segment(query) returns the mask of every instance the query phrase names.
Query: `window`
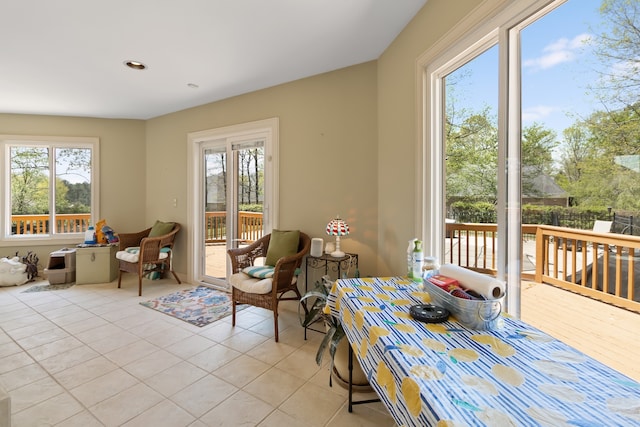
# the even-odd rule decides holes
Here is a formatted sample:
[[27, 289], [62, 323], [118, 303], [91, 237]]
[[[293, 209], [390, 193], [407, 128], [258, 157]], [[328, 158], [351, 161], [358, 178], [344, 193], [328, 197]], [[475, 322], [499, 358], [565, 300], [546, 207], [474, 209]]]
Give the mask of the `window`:
[[[520, 279], [536, 271], [537, 246], [529, 224], [547, 224], [575, 230], [591, 230], [596, 220], [613, 221], [612, 232], [640, 234], [640, 229], [632, 220], [640, 216], [640, 204], [638, 200], [640, 164], [637, 63], [640, 3], [621, 0], [529, 0], [518, 2], [486, 1], [418, 61], [419, 89], [425, 96], [418, 112], [424, 125], [420, 144], [422, 163], [419, 194], [424, 198], [418, 208], [419, 232], [430, 245], [426, 250], [442, 259], [453, 252], [454, 239], [446, 232], [446, 220], [452, 219], [469, 227], [454, 236], [467, 238], [467, 249], [483, 246], [477, 253], [491, 251], [496, 264], [486, 268], [478, 255], [458, 251], [458, 261], [478, 261], [478, 265], [460, 263], [468, 268], [489, 270], [508, 283], [508, 312], [519, 317]], [[576, 275], [575, 261], [554, 262], [554, 268], [565, 275]], [[482, 239], [497, 232], [496, 245], [489, 246], [473, 241], [470, 230], [473, 226]], [[462, 248], [462, 238], [454, 243]], [[616, 229], [616, 217], [621, 219]]]
[[79, 235], [98, 219], [97, 208], [98, 193], [97, 172], [98, 138], [1, 136], [0, 141], [5, 168], [1, 178], [2, 182], [3, 196], [2, 222], [3, 226], [2, 238], [9, 241], [60, 240], [77, 241]]
[[[490, 9], [500, 2], [485, 2], [477, 14], [461, 23], [457, 34], [453, 32], [418, 60], [421, 90], [425, 97], [419, 117], [424, 118], [423, 137], [419, 148], [423, 158], [422, 175], [419, 183], [423, 200], [418, 205], [419, 231], [431, 247], [425, 249], [445, 260], [445, 220], [451, 213], [451, 205], [457, 201], [484, 200], [492, 214], [492, 222], [497, 225], [496, 275], [507, 282], [509, 287], [507, 309], [510, 314], [519, 317], [520, 303], [520, 279], [522, 260], [521, 222], [521, 144], [522, 138], [520, 48], [521, 30], [564, 1], [531, 0], [522, 2], [502, 3], [503, 7], [497, 15]], [[490, 70], [488, 78], [470, 85], [466, 91], [455, 84], [480, 65]], [[465, 103], [464, 96], [472, 93], [481, 101], [480, 105]], [[481, 22], [483, 15], [494, 17]], [[462, 35], [469, 27], [474, 29]]]

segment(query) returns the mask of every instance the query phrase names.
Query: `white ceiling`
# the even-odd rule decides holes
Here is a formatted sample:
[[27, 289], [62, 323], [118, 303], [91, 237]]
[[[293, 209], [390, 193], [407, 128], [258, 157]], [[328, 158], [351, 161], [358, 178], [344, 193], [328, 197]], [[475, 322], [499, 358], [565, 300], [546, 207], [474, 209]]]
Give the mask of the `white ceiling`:
[[[43, 0], [0, 0], [0, 112], [116, 118], [146, 119], [378, 58], [427, 0]], [[139, 60], [149, 67], [143, 71], [130, 70], [123, 65], [125, 60]], [[191, 82], [199, 88], [188, 87]]]

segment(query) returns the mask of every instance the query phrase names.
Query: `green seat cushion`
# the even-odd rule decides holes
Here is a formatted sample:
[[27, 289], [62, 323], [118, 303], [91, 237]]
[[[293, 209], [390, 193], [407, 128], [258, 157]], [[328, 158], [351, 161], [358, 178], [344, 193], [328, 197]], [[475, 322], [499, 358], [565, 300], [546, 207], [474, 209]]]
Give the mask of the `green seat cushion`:
[[157, 220], [151, 229], [148, 237], [156, 237], [165, 235], [172, 231], [174, 227], [175, 223], [173, 222], [164, 222]]
[[300, 230], [273, 230], [271, 234], [269, 246], [267, 250], [267, 254], [265, 264], [271, 266], [275, 266], [278, 260], [283, 257], [294, 255], [298, 252], [300, 234]]

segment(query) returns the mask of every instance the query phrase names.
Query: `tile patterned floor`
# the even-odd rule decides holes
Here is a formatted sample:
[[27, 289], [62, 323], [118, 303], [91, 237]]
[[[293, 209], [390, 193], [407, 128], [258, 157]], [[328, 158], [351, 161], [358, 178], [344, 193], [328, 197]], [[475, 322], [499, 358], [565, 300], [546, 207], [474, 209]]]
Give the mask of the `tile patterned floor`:
[[[194, 286], [174, 284], [170, 279], [145, 283], [142, 297], [138, 297], [136, 278], [128, 278], [118, 290], [115, 284], [79, 285], [63, 290], [45, 292], [21, 293], [37, 283], [0, 289], [0, 382], [11, 395], [12, 427], [57, 426], [148, 426], [193, 427], [216, 426], [329, 426], [396, 426], [387, 411], [380, 403], [355, 406], [353, 413], [347, 413], [347, 391], [337, 386], [330, 387], [328, 366], [318, 367], [313, 359], [322, 334], [310, 331], [306, 342], [297, 318], [297, 305], [292, 302], [281, 303], [280, 343], [274, 343], [272, 312], [256, 308], [240, 311], [237, 326], [233, 328], [229, 317], [200, 328], [139, 305], [143, 301]], [[355, 398], [371, 398], [371, 395], [360, 395]]]

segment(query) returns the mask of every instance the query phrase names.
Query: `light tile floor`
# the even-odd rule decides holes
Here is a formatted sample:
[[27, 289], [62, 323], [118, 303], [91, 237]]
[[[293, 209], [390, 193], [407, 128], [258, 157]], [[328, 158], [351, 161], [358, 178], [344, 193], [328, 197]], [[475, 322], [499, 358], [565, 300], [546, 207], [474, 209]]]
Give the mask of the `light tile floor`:
[[[316, 366], [315, 354], [322, 335], [310, 330], [307, 341], [299, 323], [296, 302], [281, 302], [280, 343], [274, 343], [272, 312], [256, 308], [245, 309], [239, 313], [237, 326], [233, 329], [230, 316], [200, 328], [142, 306], [140, 302], [194, 286], [176, 284], [168, 279], [144, 283], [142, 298], [137, 296], [137, 280], [128, 274], [121, 290], [115, 283], [94, 285], [77, 285], [65, 290], [31, 293], [22, 292], [39, 282], [13, 287], [0, 288], [0, 381], [11, 397], [12, 427], [54, 426], [156, 426], [275, 426], [395, 426], [394, 421], [380, 403], [355, 406], [352, 414], [347, 411], [347, 391], [336, 385], [329, 387], [329, 368]], [[355, 399], [373, 398], [372, 394], [360, 394]]]

